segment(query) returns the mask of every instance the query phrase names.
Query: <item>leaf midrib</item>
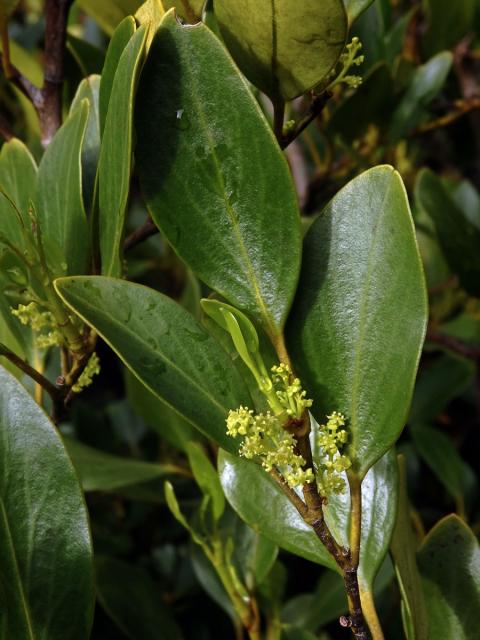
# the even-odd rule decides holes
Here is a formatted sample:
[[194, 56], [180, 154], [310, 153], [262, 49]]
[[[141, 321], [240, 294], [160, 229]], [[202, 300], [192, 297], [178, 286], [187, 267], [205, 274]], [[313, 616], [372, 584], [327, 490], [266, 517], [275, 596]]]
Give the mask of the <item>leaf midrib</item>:
[[[367, 271], [362, 294], [360, 298], [358, 327], [359, 327], [357, 342], [358, 347], [355, 354], [352, 376], [353, 380], [350, 407], [350, 413], [352, 425], [358, 433], [358, 418], [357, 414], [358, 402], [358, 396], [360, 389], [360, 378], [359, 373], [361, 369], [361, 363], [363, 352], [363, 347], [366, 336], [366, 321], [365, 323], [370, 286], [370, 282], [373, 272], [374, 260], [372, 259], [379, 235], [382, 220], [386, 214], [385, 204], [392, 188], [395, 174], [392, 173], [387, 189], [382, 200], [381, 209], [381, 213], [377, 219], [372, 241], [368, 252], [367, 265]], [[356, 447], [354, 453], [355, 457], [357, 453]]]
[[[202, 395], [209, 399], [211, 403], [220, 409], [222, 413], [228, 412], [229, 408], [223, 406], [191, 377], [190, 377], [171, 360], [160, 350], [154, 350], [147, 341], [142, 338], [139, 334], [131, 330], [104, 311], [103, 313], [114, 327], [118, 327], [127, 335], [132, 336], [144, 346], [148, 352], [159, 353], [166, 363], [172, 367], [179, 375], [190, 383], [200, 391]], [[120, 355], [120, 350], [114, 346], [112, 342], [90, 321], [72, 305], [71, 305], [75, 312], [98, 331], [106, 342]], [[85, 302], [85, 307], [93, 310], [98, 315], [99, 308]], [[130, 368], [133, 365], [127, 364]], [[156, 391], [154, 391], [157, 396], [158, 394]], [[122, 358], [125, 356], [119, 356]]]
[[204, 131], [213, 160], [218, 181], [222, 190], [222, 195], [228, 215], [242, 255], [249, 279], [253, 287], [254, 295], [256, 299], [262, 315], [272, 335], [276, 334], [276, 329], [270, 314], [262, 296], [260, 287], [256, 277], [255, 271], [243, 239], [236, 214], [226, 196], [226, 190], [220, 166], [213, 142], [213, 138], [203, 108], [204, 101], [199, 98], [198, 91], [198, 82], [195, 74], [191, 72], [188, 66], [190, 78], [194, 87], [191, 92], [192, 98], [200, 118], [202, 127]]
[[35, 640], [35, 635], [33, 630], [33, 626], [24, 590], [23, 584], [21, 580], [20, 572], [14, 544], [4, 503], [3, 498], [0, 498], [0, 514], [4, 524], [4, 529], [6, 533], [7, 540], [14, 566], [14, 572], [17, 579], [17, 583], [18, 591], [25, 616], [29, 637], [31, 640]]

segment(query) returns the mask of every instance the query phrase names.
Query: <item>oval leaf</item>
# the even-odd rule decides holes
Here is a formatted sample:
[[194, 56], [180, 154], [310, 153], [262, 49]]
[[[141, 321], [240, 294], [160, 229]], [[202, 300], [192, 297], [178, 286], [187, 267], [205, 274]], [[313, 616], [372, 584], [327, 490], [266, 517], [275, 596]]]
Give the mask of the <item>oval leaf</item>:
[[98, 168], [99, 202], [99, 236], [102, 270], [103, 275], [120, 276], [122, 272], [121, 253], [125, 219], [129, 193], [132, 163], [133, 107], [137, 80], [143, 59], [147, 30], [144, 25], [138, 29], [127, 44], [119, 60], [111, 91], [103, 134]]
[[99, 93], [99, 110], [100, 132], [103, 134], [114, 79], [121, 55], [136, 30], [135, 21], [132, 16], [128, 16], [121, 22], [115, 30], [111, 39], [108, 47], [102, 72]]
[[429, 622], [429, 638], [451, 638], [457, 640], [475, 640], [478, 635], [478, 615], [480, 599], [480, 550], [477, 539], [467, 525], [455, 515], [450, 515], [439, 522], [429, 533], [425, 539], [419, 552], [418, 561], [423, 583]]
[[[241, 518], [255, 530], [290, 552], [333, 569], [337, 569], [335, 562], [319, 540], [310, 526], [306, 524], [272, 478], [258, 465], [250, 461], [234, 457], [222, 451], [219, 458], [219, 470], [221, 483], [228, 501]], [[359, 581], [363, 591], [370, 591], [373, 581], [387, 551], [396, 516], [397, 479], [395, 455], [391, 452], [373, 467], [362, 483], [362, 538], [359, 573]], [[348, 546], [348, 536], [350, 505], [349, 494], [332, 496], [325, 510], [325, 516], [332, 533], [340, 544]]]
[[79, 484], [70, 461], [52, 423], [20, 384], [0, 367], [0, 562], [1, 638], [28, 640], [43, 638], [50, 640], [88, 640], [93, 611], [93, 575], [91, 543], [86, 509]]
[[249, 395], [243, 382], [226, 353], [191, 315], [171, 299], [149, 288], [124, 281], [102, 277], [78, 277], [57, 280], [55, 284], [59, 295], [83, 320], [97, 331], [131, 370], [148, 388], [180, 413], [203, 433], [231, 451], [236, 451], [237, 447], [234, 440], [226, 435], [225, 420], [229, 410], [242, 404], [249, 405]]
[[142, 187], [152, 216], [179, 255], [202, 280], [228, 300], [260, 321], [270, 335], [277, 335], [282, 327], [296, 287], [300, 260], [300, 224], [295, 193], [287, 164], [259, 107], [230, 58], [216, 37], [203, 25], [181, 26], [170, 12], [165, 17], [154, 39], [142, 74], [137, 105], [136, 126], [138, 137], [136, 156]]
[[469, 221], [447, 190], [439, 177], [430, 170], [426, 169], [419, 172], [415, 190], [416, 200], [421, 208], [429, 215], [435, 226], [439, 243], [451, 270], [458, 275], [461, 284], [467, 292], [476, 297], [480, 297], [480, 255], [478, 249], [480, 245], [480, 230]]
[[64, 444], [77, 472], [84, 491], [110, 491], [150, 481], [175, 472], [175, 467], [167, 464], [158, 464], [125, 458], [107, 453], [88, 446], [76, 440], [69, 438], [64, 438]]
[[350, 436], [348, 453], [353, 463], [353, 470], [361, 476], [394, 444], [402, 430], [407, 416], [426, 326], [427, 314], [425, 284], [407, 198], [400, 176], [390, 166], [380, 166], [363, 173], [340, 191], [310, 228], [305, 241], [304, 260], [299, 288], [288, 330], [290, 348], [308, 394], [315, 400], [311, 411], [319, 418], [336, 410], [346, 414]]
[[240, 3], [236, 0], [214, 0], [214, 10], [224, 39], [237, 64], [249, 80], [274, 100], [281, 96], [288, 101], [306, 92], [320, 82], [335, 65], [343, 49], [347, 33], [347, 20], [342, 0], [303, 0], [244, 0]]
[[78, 107], [67, 119], [55, 135], [44, 154], [40, 163], [38, 172], [37, 213], [42, 240], [46, 246], [55, 246], [64, 261], [65, 265], [51, 265], [57, 275], [85, 273], [89, 254], [89, 241], [87, 221], [83, 202], [82, 185], [82, 167], [81, 162], [83, 141], [86, 129], [89, 109], [87, 100], [83, 100]]

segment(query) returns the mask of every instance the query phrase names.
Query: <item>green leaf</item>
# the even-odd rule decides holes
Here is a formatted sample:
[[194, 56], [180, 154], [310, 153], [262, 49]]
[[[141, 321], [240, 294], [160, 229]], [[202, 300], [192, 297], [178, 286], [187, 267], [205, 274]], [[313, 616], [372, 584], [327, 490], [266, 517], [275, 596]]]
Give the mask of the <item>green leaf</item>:
[[201, 439], [200, 433], [184, 418], [170, 407], [151, 391], [135, 376], [126, 367], [125, 372], [125, 381], [128, 400], [134, 412], [143, 419], [148, 426], [175, 447], [185, 451], [189, 441]]
[[305, 0], [301, 4], [296, 0], [245, 0], [241, 3], [235, 0], [214, 0], [214, 10], [224, 39], [235, 61], [249, 80], [275, 101], [280, 96], [287, 100], [291, 100], [311, 89], [327, 76], [337, 62], [345, 44], [348, 28], [345, 10], [342, 0]]
[[348, 19], [349, 25], [351, 25], [361, 13], [367, 9], [373, 2], [375, 0], [344, 0], [345, 10], [346, 8]]
[[203, 25], [181, 26], [170, 12], [165, 16], [152, 44], [142, 75], [137, 103], [136, 126], [138, 137], [136, 156], [143, 191], [152, 216], [178, 254], [200, 278], [230, 302], [261, 322], [271, 336], [276, 336], [282, 327], [296, 287], [300, 260], [300, 223], [295, 193], [288, 166], [258, 105], [218, 39]]
[[380, 166], [369, 170], [353, 180], [338, 193], [311, 227], [305, 239], [304, 258], [300, 283], [287, 334], [294, 362], [309, 396], [315, 400], [311, 411], [321, 421], [334, 410], [342, 412], [347, 418], [347, 427], [350, 438], [347, 452], [353, 463], [353, 471], [361, 476], [397, 441], [406, 420], [425, 331], [427, 316], [425, 284], [406, 194], [400, 176], [390, 166]]
[[44, 638], [51, 640], [88, 640], [93, 612], [93, 575], [91, 543], [86, 509], [76, 475], [54, 426], [21, 385], [0, 366], [0, 596], [2, 603], [1, 629], [3, 638], [25, 640]]
[[77, 0], [77, 6], [97, 21], [100, 26], [108, 35], [112, 35], [119, 24], [127, 17], [133, 15], [142, 3], [142, 0], [101, 0], [101, 3], [97, 0]]
[[181, 510], [176, 497], [173, 486], [168, 480], [164, 486], [165, 496], [166, 502], [169, 509], [172, 514], [179, 523], [186, 529], [191, 533], [193, 539], [195, 540], [195, 536], [193, 531], [188, 523]]
[[109, 44], [106, 55], [104, 64], [101, 75], [101, 80], [99, 94], [99, 112], [100, 130], [103, 135], [111, 93], [115, 76], [121, 56], [124, 51], [126, 46], [135, 32], [136, 29], [134, 17], [128, 16], [121, 22], [115, 30]]
[[456, 0], [454, 3], [449, 0], [423, 0], [423, 3], [428, 25], [426, 32], [422, 37], [421, 43], [424, 50], [428, 55], [432, 55], [442, 50], [450, 49], [468, 34], [473, 27], [475, 9], [477, 5], [476, 0]]
[[424, 590], [429, 622], [429, 638], [451, 638], [457, 640], [475, 640], [478, 635], [478, 607], [480, 600], [480, 551], [478, 543], [473, 533], [461, 519], [451, 514], [439, 522], [427, 535], [418, 554], [418, 561]]
[[37, 212], [42, 241], [55, 248], [65, 264], [49, 264], [56, 275], [84, 273], [87, 267], [89, 252], [89, 240], [87, 220], [83, 203], [81, 154], [87, 124], [89, 108], [87, 100], [83, 100], [75, 111], [67, 118], [50, 143], [41, 160], [38, 173]]
[[102, 607], [126, 637], [133, 640], [181, 640], [182, 634], [170, 610], [163, 602], [164, 594], [158, 583], [154, 582], [145, 570], [115, 559], [101, 556], [96, 559], [96, 570], [98, 598]]
[[428, 621], [421, 581], [416, 558], [417, 545], [411, 524], [410, 508], [407, 491], [407, 479], [406, 462], [404, 456], [398, 456], [399, 478], [399, 493], [397, 517], [390, 547], [395, 567], [402, 600], [401, 607], [405, 632], [408, 640], [428, 640]]
[[146, 0], [137, 11], [135, 15], [136, 21], [141, 25], [145, 24], [148, 31], [146, 42], [146, 50], [148, 51], [156, 31], [160, 24], [165, 12], [165, 8], [162, 0]]
[[89, 112], [83, 145], [82, 152], [82, 189], [85, 207], [88, 212], [92, 207], [95, 182], [100, 149], [99, 101], [100, 79], [100, 75], [92, 75], [82, 80], [78, 87], [77, 92], [73, 100], [70, 111], [73, 112], [80, 104], [83, 99], [87, 99], [89, 104]]
[[197, 483], [204, 494], [210, 496], [212, 501], [213, 515], [215, 520], [219, 520], [225, 508], [225, 498], [218, 478], [218, 474], [206, 455], [202, 447], [198, 443], [190, 442], [186, 448], [191, 469]]
[[152, 391], [205, 434], [232, 452], [237, 450], [236, 441], [226, 435], [225, 420], [229, 410], [243, 404], [248, 406], [248, 392], [226, 353], [191, 315], [171, 299], [153, 290], [136, 284], [104, 277], [78, 277], [56, 280], [56, 287], [59, 294], [69, 306], [100, 334], [135, 375]]
[[120, 58], [113, 82], [103, 134], [98, 170], [99, 200], [99, 235], [102, 269], [102, 274], [112, 276], [120, 276], [122, 272], [122, 247], [125, 218], [128, 201], [132, 163], [133, 123], [133, 109], [137, 80], [143, 60], [147, 30], [145, 26], [138, 29], [127, 44]]
[[[250, 461], [234, 457], [221, 450], [219, 458], [220, 480], [227, 500], [242, 519], [255, 530], [290, 552], [333, 569], [337, 570], [335, 562], [316, 536], [310, 526], [306, 524], [272, 478], [258, 465]], [[362, 539], [359, 574], [359, 580], [363, 591], [370, 588], [388, 548], [396, 514], [396, 496], [397, 488], [395, 456], [391, 452], [373, 467], [362, 483]], [[349, 494], [345, 493], [339, 496], [332, 495], [324, 510], [327, 522], [339, 544], [348, 545], [348, 534], [350, 506]], [[382, 527], [377, 526], [382, 521]]]
[[[14, 245], [20, 248], [24, 247], [24, 237], [22, 233], [22, 222], [26, 226], [30, 224], [28, 215], [29, 201], [34, 199], [37, 181], [37, 168], [34, 160], [28, 149], [20, 140], [14, 138], [8, 142], [3, 143], [0, 153], [0, 188], [8, 197], [0, 193], [0, 233], [5, 235]], [[10, 203], [9, 199], [15, 204], [23, 219], [20, 221], [17, 213]]]
[[471, 386], [475, 375], [475, 364], [470, 360], [452, 353], [445, 353], [439, 357], [426, 369], [420, 374], [415, 387], [409, 419], [409, 423], [427, 422], [437, 417], [449, 404], [452, 400], [459, 396]]
[[447, 261], [452, 271], [458, 275], [461, 284], [467, 292], [476, 297], [480, 297], [480, 255], [478, 249], [480, 245], [480, 230], [466, 218], [442, 183], [441, 179], [428, 169], [424, 169], [418, 175], [415, 190], [415, 198], [420, 207], [424, 209], [434, 223], [438, 239]]
[[444, 85], [453, 63], [453, 56], [448, 50], [436, 55], [423, 65], [419, 66], [414, 73], [408, 89], [398, 105], [391, 119], [390, 135], [396, 140], [406, 136], [425, 119], [426, 108], [441, 90]]
[[84, 491], [110, 491], [145, 482], [174, 473], [176, 468], [172, 465], [150, 463], [117, 456], [95, 449], [70, 438], [64, 437], [64, 444], [77, 472]]
[[201, 306], [203, 311], [221, 327], [225, 331], [229, 333], [236, 351], [253, 375], [259, 388], [270, 390], [272, 385], [269, 375], [259, 351], [259, 340], [257, 332], [254, 326], [247, 316], [230, 305], [215, 300], [205, 299], [201, 299]]
[[469, 470], [465, 471], [466, 465], [451, 439], [448, 436], [437, 429], [424, 425], [416, 425], [410, 428], [411, 435], [416, 448], [420, 455], [435, 475], [440, 482], [447, 490], [453, 498], [460, 499], [465, 490], [464, 479]]

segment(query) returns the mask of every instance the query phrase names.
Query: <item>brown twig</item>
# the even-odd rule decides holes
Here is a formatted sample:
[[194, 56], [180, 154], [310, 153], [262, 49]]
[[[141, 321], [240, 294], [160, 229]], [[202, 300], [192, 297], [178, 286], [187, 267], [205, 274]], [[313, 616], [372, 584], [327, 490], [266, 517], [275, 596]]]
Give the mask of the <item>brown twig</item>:
[[[14, 66], [10, 64], [11, 75], [9, 79], [11, 83], [15, 86], [30, 100], [37, 111], [40, 107], [42, 100], [42, 90], [33, 84]], [[3, 66], [3, 58], [0, 52], [0, 66]]]
[[480, 347], [473, 345], [469, 345], [458, 339], [444, 334], [439, 333], [432, 329], [428, 329], [426, 336], [426, 340], [434, 343], [446, 348], [474, 361], [480, 362]]
[[159, 232], [159, 230], [156, 226], [152, 219], [148, 217], [143, 225], [134, 230], [125, 240], [123, 248], [124, 252], [128, 251], [151, 236]]
[[325, 107], [332, 94], [331, 92], [326, 91], [321, 94], [314, 96], [308, 109], [297, 122], [292, 130], [288, 131], [286, 134], [282, 134], [279, 138], [277, 134], [277, 138], [282, 149], [286, 148], [294, 140], [298, 137], [311, 122], [317, 118]]
[[454, 103], [454, 109], [442, 116], [431, 121], [425, 123], [416, 128], [411, 135], [415, 137], [450, 125], [463, 116], [476, 110], [480, 109], [480, 97], [473, 97], [468, 99], [456, 100]]
[[42, 103], [39, 112], [40, 124], [42, 135], [42, 145], [47, 146], [60, 126], [62, 111], [62, 86], [64, 74], [64, 59], [68, 13], [73, 0], [46, 0], [45, 11], [45, 37], [44, 60], [44, 82], [42, 90]]
[[[358, 514], [357, 531], [351, 540], [355, 547], [351, 550], [338, 544], [325, 521], [323, 513], [323, 501], [318, 491], [316, 482], [303, 484], [304, 501], [299, 497], [294, 490], [289, 487], [278, 472], [274, 471], [269, 473], [295, 507], [304, 521], [310, 525], [317, 536], [335, 561], [342, 573], [346, 590], [349, 609], [349, 615], [340, 618], [340, 624], [350, 628], [354, 637], [358, 640], [368, 640], [369, 637], [364, 618], [357, 575], [359, 556], [361, 505], [357, 500]], [[297, 444], [296, 453], [302, 456], [305, 461], [304, 468], [314, 468], [309, 436], [310, 430], [310, 421], [306, 414], [302, 420], [290, 420], [285, 427], [289, 432], [294, 433]], [[358, 492], [361, 484], [358, 483]]]
[[68, 12], [73, 0], [46, 0], [45, 11], [44, 81], [43, 87], [39, 88], [34, 85], [14, 66], [10, 65], [10, 81], [26, 95], [32, 103], [39, 118], [42, 143], [44, 147], [48, 146], [53, 136], [60, 126], [62, 110], [62, 87], [64, 71], [64, 58]]
[[15, 366], [29, 376], [32, 380], [43, 388], [49, 395], [52, 401], [52, 419], [57, 424], [63, 413], [63, 407], [64, 393], [62, 388], [57, 386], [52, 383], [26, 361], [21, 358], [4, 345], [0, 343], [0, 355], [6, 358]]
[[0, 113], [0, 135], [4, 138], [5, 142], [10, 140], [14, 137], [14, 133], [12, 129], [10, 124], [4, 116]]

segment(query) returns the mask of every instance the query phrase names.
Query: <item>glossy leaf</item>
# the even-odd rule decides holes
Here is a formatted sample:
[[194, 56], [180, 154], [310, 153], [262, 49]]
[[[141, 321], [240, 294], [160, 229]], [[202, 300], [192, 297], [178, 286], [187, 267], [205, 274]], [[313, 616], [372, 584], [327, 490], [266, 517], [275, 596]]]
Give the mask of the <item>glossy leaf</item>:
[[417, 425], [410, 430], [416, 449], [440, 482], [447, 490], [453, 498], [460, 498], [464, 492], [464, 479], [469, 470], [452, 441], [448, 436], [437, 429], [424, 425]]
[[374, 0], [344, 0], [344, 4], [347, 12], [348, 20], [350, 25], [354, 22], [357, 17], [371, 5]]
[[144, 385], [129, 369], [125, 369], [125, 381], [128, 400], [133, 410], [145, 423], [173, 446], [185, 451], [189, 441], [201, 439], [201, 434], [184, 418], [170, 407]]
[[83, 202], [82, 185], [82, 147], [86, 129], [89, 109], [88, 103], [85, 99], [74, 112], [67, 118], [50, 143], [41, 160], [38, 173], [37, 212], [41, 236], [45, 246], [54, 247], [64, 261], [64, 265], [51, 265], [56, 275], [85, 273], [89, 255], [89, 242], [87, 221]]
[[182, 634], [172, 615], [171, 611], [163, 602], [164, 595], [159, 585], [151, 579], [146, 571], [140, 568], [115, 559], [101, 556], [96, 561], [96, 570], [98, 598], [102, 607], [117, 625], [124, 635], [131, 640], [166, 640], [181, 640]]
[[2, 602], [1, 637], [7, 639], [88, 640], [93, 611], [93, 576], [91, 543], [86, 509], [76, 475], [54, 426], [22, 386], [0, 366], [0, 590]]
[[192, 24], [199, 22], [202, 16], [202, 10], [206, 0], [161, 0], [166, 10], [175, 7], [176, 12], [184, 19], [188, 22]]
[[[245, 522], [284, 549], [312, 561], [336, 570], [336, 564], [316, 536], [310, 526], [303, 521], [296, 510], [267, 473], [258, 465], [250, 461], [234, 457], [222, 451], [219, 458], [219, 470], [221, 483], [227, 500]], [[363, 590], [369, 590], [388, 548], [396, 514], [396, 466], [393, 454], [388, 454], [369, 473], [362, 484], [363, 511], [362, 516], [362, 541], [359, 578]], [[349, 496], [346, 492], [340, 496], [331, 496], [325, 511], [327, 522], [339, 544], [348, 545]], [[382, 522], [382, 527], [378, 527], [378, 522]]]
[[151, 289], [124, 281], [101, 277], [80, 277], [56, 280], [57, 291], [67, 304], [103, 337], [129, 368], [149, 389], [174, 408], [202, 432], [232, 452], [237, 448], [234, 440], [226, 435], [225, 420], [229, 410], [243, 404], [249, 405], [248, 394], [242, 381], [225, 352], [190, 314], [169, 298]]
[[477, 636], [478, 609], [480, 600], [480, 551], [477, 539], [467, 525], [455, 515], [450, 515], [439, 522], [429, 533], [425, 539], [419, 552], [418, 559], [424, 590], [429, 622], [429, 638], [455, 638], [455, 640], [475, 640]]
[[295, 193], [287, 164], [259, 107], [230, 58], [216, 37], [203, 25], [181, 26], [170, 12], [165, 16], [152, 44], [142, 75], [137, 103], [136, 127], [138, 138], [136, 156], [142, 187], [152, 216], [179, 255], [200, 278], [230, 302], [261, 322], [269, 334], [277, 335], [284, 322], [296, 287], [300, 257], [300, 225]]
[[175, 466], [167, 464], [155, 464], [113, 455], [88, 446], [70, 438], [64, 438], [64, 444], [77, 472], [84, 491], [110, 491], [145, 482], [164, 476], [175, 473]]
[[216, 520], [220, 519], [225, 507], [225, 499], [222, 488], [219, 481], [217, 473], [201, 446], [197, 443], [192, 442], [187, 445], [187, 452], [189, 461], [195, 480], [201, 489], [203, 493], [211, 498], [212, 504], [213, 515]]
[[99, 233], [102, 274], [112, 276], [120, 276], [122, 272], [122, 260], [121, 256], [125, 218], [130, 188], [130, 181], [132, 165], [133, 117], [134, 100], [138, 76], [143, 60], [147, 30], [144, 25], [138, 29], [127, 44], [119, 60], [111, 91], [103, 134], [98, 170], [99, 200]]
[[104, 128], [112, 89], [115, 75], [122, 53], [136, 30], [134, 17], [128, 16], [117, 26], [110, 41], [107, 51], [104, 64], [101, 75], [101, 80], [99, 94], [99, 112], [100, 130], [103, 135]]
[[287, 336], [294, 361], [307, 392], [315, 400], [311, 410], [320, 422], [335, 409], [346, 415], [349, 440], [348, 453], [353, 463], [353, 470], [361, 476], [393, 445], [402, 431], [408, 411], [427, 318], [425, 285], [406, 194], [400, 177], [390, 166], [380, 166], [361, 174], [339, 192], [311, 227], [305, 239], [304, 260], [299, 288], [287, 330]]
[[87, 99], [89, 104], [89, 113], [86, 128], [82, 151], [82, 189], [85, 207], [88, 211], [92, 208], [93, 195], [100, 149], [99, 99], [100, 81], [100, 75], [91, 75], [84, 79], [80, 84], [71, 106], [71, 112], [75, 111], [83, 99]]
[[468, 220], [457, 206], [438, 176], [426, 168], [418, 174], [415, 190], [416, 201], [428, 214], [434, 223], [438, 239], [450, 267], [458, 276], [462, 285], [471, 295], [480, 297], [480, 255], [478, 249], [480, 245], [480, 230]]
[[280, 95], [287, 100], [291, 100], [312, 88], [325, 78], [336, 63], [343, 49], [347, 33], [347, 20], [342, 0], [324, 0], [320, 3], [315, 0], [307, 0], [301, 3], [296, 0], [245, 0], [241, 3], [235, 0], [214, 0], [214, 10], [224, 39], [235, 61], [249, 80], [275, 101]]
[[423, 65], [419, 66], [415, 71], [407, 91], [401, 100], [392, 117], [390, 132], [392, 137], [396, 139], [407, 136], [425, 117], [425, 109], [443, 87], [453, 62], [453, 55], [449, 52], [445, 51], [436, 55]]
[[[6, 236], [11, 243], [18, 247], [24, 247], [24, 238], [22, 232], [22, 222], [26, 227], [29, 223], [28, 211], [29, 207], [29, 200], [33, 200], [35, 195], [37, 179], [37, 168], [34, 160], [28, 149], [20, 140], [14, 138], [8, 142], [4, 143], [0, 152], [0, 190], [5, 193], [0, 193], [0, 234]], [[11, 201], [15, 204], [18, 212], [12, 206]]]
[[404, 456], [398, 456], [399, 476], [399, 493], [397, 517], [391, 543], [391, 550], [402, 600], [402, 617], [407, 640], [428, 640], [428, 622], [422, 585], [416, 558], [417, 543], [413, 532], [407, 490], [406, 462]]

